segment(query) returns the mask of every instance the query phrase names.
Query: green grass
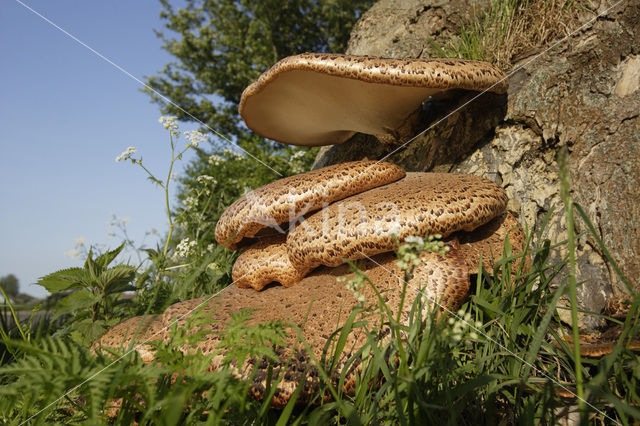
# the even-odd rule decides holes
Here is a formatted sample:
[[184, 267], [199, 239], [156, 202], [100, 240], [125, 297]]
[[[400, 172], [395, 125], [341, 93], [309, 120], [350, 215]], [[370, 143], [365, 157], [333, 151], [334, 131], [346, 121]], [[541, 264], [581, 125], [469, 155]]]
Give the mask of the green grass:
[[[380, 299], [378, 308], [382, 322], [376, 327], [362, 320], [361, 312], [356, 308], [327, 345], [322, 359], [313, 361], [319, 368], [321, 387], [308, 405], [294, 405], [296, 394], [283, 410], [271, 409], [271, 401], [280, 378], [273, 368], [263, 401], [249, 399], [250, 381], [239, 380], [229, 359], [215, 372], [208, 371], [210, 357], [182, 350], [203, 338], [204, 332], [184, 333], [174, 327], [170, 341], [156, 346], [156, 362], [145, 366], [135, 352], [116, 360], [110, 354], [92, 354], [78, 337], [63, 331], [94, 310], [81, 307], [60, 316], [54, 323], [49, 317], [19, 323], [15, 306], [7, 304], [0, 313], [0, 422], [17, 425], [28, 419], [34, 423], [130, 423], [135, 419], [142, 424], [221, 423], [299, 424], [303, 423], [404, 424], [445, 422], [452, 424], [505, 423], [554, 423], [560, 407], [577, 407], [586, 421], [589, 416], [625, 424], [640, 420], [638, 388], [640, 362], [637, 354], [623, 348], [627, 338], [638, 334], [640, 298], [635, 297], [621, 337], [613, 353], [600, 360], [581, 359], [577, 345], [571, 348], [562, 342], [556, 306], [560, 297], [570, 295], [572, 316], [577, 323], [573, 213], [577, 212], [613, 269], [633, 295], [633, 288], [616, 264], [581, 207], [571, 202], [568, 175], [562, 174], [562, 192], [568, 227], [568, 240], [553, 246], [543, 238], [546, 220], [538, 231], [528, 233], [529, 253], [513, 255], [506, 240], [505, 255], [492, 271], [477, 271], [469, 298], [458, 313], [442, 316], [439, 310], [424, 310], [426, 300], [405, 300], [411, 308], [408, 325]], [[170, 303], [214, 293], [228, 282], [235, 253], [218, 248], [193, 262], [193, 267], [183, 274], [166, 265], [161, 249], [146, 251], [156, 269], [137, 270], [135, 295], [127, 304], [105, 303], [101, 314], [121, 317], [159, 313]], [[255, 357], [278, 363], [273, 346], [283, 342], [283, 324], [276, 323], [247, 327], [247, 312], [234, 317], [221, 338], [227, 355], [241, 365], [244, 358]], [[348, 335], [355, 327], [364, 329], [368, 339], [347, 365], [334, 371]], [[354, 395], [342, 395], [348, 366], [359, 366]], [[559, 385], [580, 395], [579, 402], [563, 400], [556, 394]], [[193, 331], [208, 318], [195, 315], [186, 320]], [[525, 255], [533, 257], [529, 270], [514, 270]], [[565, 260], [553, 263], [552, 251], [569, 252]], [[98, 257], [108, 256], [104, 270], [121, 248]], [[358, 285], [372, 285], [362, 273], [358, 273]], [[99, 278], [92, 261], [86, 261], [89, 272]], [[117, 405], [117, 419], [106, 416]], [[131, 289], [128, 278], [121, 290]], [[57, 295], [63, 301], [70, 296], [66, 293]], [[87, 320], [91, 330], [97, 319]], [[84, 289], [87, 280], [78, 280]], [[299, 332], [300, 344], [306, 345]]]
[[536, 53], [546, 45], [565, 36], [580, 26], [580, 14], [593, 15], [591, 0], [491, 0], [485, 12], [478, 12], [471, 21], [460, 23], [457, 36], [440, 43], [432, 40], [431, 44], [434, 56], [451, 57], [489, 61], [504, 69], [508, 69], [521, 57]]
[[[551, 253], [565, 247], [575, 235], [569, 227], [569, 240], [553, 246], [542, 237], [544, 228], [529, 233], [531, 269], [512, 271], [523, 255], [512, 255], [508, 249], [493, 271], [478, 271], [469, 298], [458, 313], [441, 317], [436, 309], [423, 314], [423, 300], [412, 301], [409, 326], [402, 325], [380, 300], [380, 312], [384, 319], [382, 326], [392, 337], [380, 340], [380, 328], [371, 327], [359, 320], [360, 311], [354, 310], [342, 330], [338, 331], [321, 365], [330, 365], [327, 360], [337, 359], [347, 333], [357, 326], [367, 330], [368, 340], [353, 360], [361, 365], [353, 396], [341, 394], [346, 368], [333, 380], [332, 371], [319, 369], [323, 384], [311, 404], [296, 406], [292, 403], [282, 410], [270, 409], [270, 397], [258, 402], [248, 397], [250, 383], [236, 379], [230, 363], [215, 372], [206, 371], [210, 360], [200, 353], [186, 354], [177, 349], [203, 337], [198, 334], [186, 335], [174, 329], [170, 343], [158, 346], [157, 362], [145, 367], [135, 352], [113, 364], [111, 356], [93, 356], [87, 348], [64, 338], [48, 338], [45, 333], [23, 339], [15, 332], [2, 339], [11, 354], [4, 357], [0, 373], [0, 422], [16, 425], [34, 415], [33, 423], [107, 423], [128, 424], [135, 419], [142, 424], [216, 424], [220, 423], [263, 424], [405, 424], [428, 423], [467, 424], [556, 423], [563, 409], [580, 410], [584, 420], [628, 424], [640, 422], [640, 356], [624, 347], [625, 339], [638, 333], [640, 326], [640, 299], [637, 295], [624, 325], [624, 332], [612, 354], [599, 359], [581, 358], [579, 352], [563, 343], [555, 307], [560, 297], [572, 294], [576, 284], [564, 273], [572, 257], [553, 263]], [[581, 207], [572, 203], [566, 190], [565, 205], [568, 217], [584, 221], [622, 281], [631, 286], [603, 245]], [[265, 343], [241, 347], [242, 356], [262, 355], [273, 358], [271, 345]], [[270, 342], [278, 332], [278, 326], [249, 333], [238, 323], [234, 327], [253, 336], [268, 336], [254, 341]], [[583, 397], [585, 402], [558, 396], [559, 386]], [[108, 420], [105, 413], [116, 401], [120, 407], [117, 419]], [[332, 401], [322, 402], [321, 395], [332, 395]], [[189, 320], [193, 326], [203, 319], [197, 316]], [[575, 300], [570, 307], [577, 314]], [[227, 336], [227, 342], [234, 342], [233, 336]], [[563, 192], [569, 184], [563, 180]], [[275, 374], [270, 383], [278, 383]]]

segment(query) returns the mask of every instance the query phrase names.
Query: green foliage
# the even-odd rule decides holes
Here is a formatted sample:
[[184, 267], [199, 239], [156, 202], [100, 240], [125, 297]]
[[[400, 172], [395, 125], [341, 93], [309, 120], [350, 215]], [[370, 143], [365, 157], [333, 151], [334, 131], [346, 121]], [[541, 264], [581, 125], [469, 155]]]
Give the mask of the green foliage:
[[[187, 265], [180, 274], [191, 274], [198, 270], [207, 271], [200, 261], [204, 255], [211, 254], [211, 261], [220, 272], [220, 287], [229, 282], [226, 272], [235, 258], [233, 254], [218, 249], [213, 235], [215, 224], [225, 208], [246, 192], [277, 179], [308, 170], [317, 152], [315, 148], [294, 148], [267, 141], [249, 131], [241, 122], [236, 110], [242, 91], [264, 71], [283, 57], [307, 51], [343, 51], [355, 21], [374, 1], [370, 0], [280, 0], [276, 1], [248, 0], [188, 0], [182, 8], [173, 8], [168, 0], [162, 0], [165, 31], [157, 33], [164, 40], [164, 49], [175, 58], [157, 76], [149, 77], [147, 93], [160, 105], [164, 114], [175, 115], [180, 121], [197, 121], [221, 138], [222, 145], [214, 143], [212, 151], [199, 147], [197, 157], [187, 168], [178, 196], [183, 206], [176, 211], [176, 221], [180, 226], [170, 243], [173, 248], [189, 246], [190, 250], [182, 252], [182, 262]], [[195, 280], [199, 288], [206, 288], [211, 276], [203, 273]]]
[[591, 0], [558, 0], [554, 1], [538, 0], [490, 0], [485, 10], [473, 12], [471, 20], [461, 23], [457, 35], [446, 40], [430, 41], [435, 55], [446, 57], [451, 57], [489, 61], [504, 69], [509, 69], [522, 55], [526, 55], [567, 35], [581, 25], [580, 14], [586, 12], [593, 15]]
[[0, 286], [6, 295], [7, 296], [14, 298], [19, 294], [19, 280], [12, 273], [1, 278], [0, 279]]
[[179, 106], [168, 104], [154, 92], [148, 91], [153, 100], [161, 104], [163, 113], [177, 116], [182, 121], [197, 120], [229, 138], [244, 139], [249, 133], [239, 122], [237, 107], [242, 91], [264, 71], [283, 57], [307, 51], [339, 52], [344, 50], [355, 21], [374, 1], [366, 0], [188, 0], [183, 8], [173, 8], [168, 0], [161, 0], [164, 9], [161, 14], [166, 26], [165, 32], [158, 32], [164, 43], [164, 49], [177, 59], [166, 65], [159, 75], [147, 78], [149, 86]]
[[118, 322], [124, 313], [120, 306], [129, 302], [120, 298], [121, 293], [135, 289], [131, 284], [135, 277], [136, 268], [132, 266], [121, 264], [109, 267], [124, 247], [124, 243], [117, 248], [99, 255], [94, 260], [92, 249], [88, 254], [83, 267], [65, 269], [52, 273], [40, 278], [37, 283], [52, 293], [71, 292], [55, 304], [54, 311], [55, 317], [72, 314], [65, 327], [57, 333], [63, 335], [67, 334], [77, 342], [87, 344], [94, 340], [99, 336], [110, 326]]

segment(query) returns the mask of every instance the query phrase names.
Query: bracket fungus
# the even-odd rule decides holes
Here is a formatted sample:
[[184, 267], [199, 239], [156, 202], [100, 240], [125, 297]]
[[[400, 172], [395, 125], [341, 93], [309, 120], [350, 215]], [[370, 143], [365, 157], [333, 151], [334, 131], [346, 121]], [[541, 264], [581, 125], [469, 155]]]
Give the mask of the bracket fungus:
[[280, 179], [249, 192], [234, 202], [221, 216], [216, 226], [215, 236], [218, 243], [233, 250], [242, 239], [254, 237], [260, 230], [269, 227], [274, 227], [291, 222], [303, 215], [321, 208], [332, 202], [366, 190], [392, 182], [405, 176], [405, 171], [398, 166], [385, 162], [363, 161], [343, 163]]
[[249, 128], [262, 136], [287, 144], [315, 146], [338, 144], [344, 142], [357, 132], [374, 135], [384, 142], [392, 141], [401, 142], [413, 136], [410, 123], [420, 110], [423, 101], [431, 96], [441, 95], [446, 91], [457, 89], [505, 93], [508, 85], [506, 76], [500, 69], [486, 62], [456, 59], [391, 59], [335, 54], [306, 53], [285, 58], [264, 73], [243, 92], [239, 107], [240, 114]]
[[236, 286], [243, 288], [252, 288], [256, 290], [261, 290], [267, 285], [273, 282], [278, 282], [286, 287], [294, 286], [314, 268], [297, 268], [290, 262], [286, 248], [286, 235], [281, 234], [271, 237], [263, 238], [250, 246], [236, 259], [232, 271], [232, 279]]
[[[152, 317], [153, 328], [161, 330], [159, 340], [169, 341], [168, 334], [176, 320], [179, 329], [186, 326], [188, 316], [200, 305], [199, 314], [209, 319], [196, 326], [207, 335], [194, 347], [206, 355], [212, 355], [210, 370], [220, 368], [225, 353], [220, 344], [220, 336], [232, 315], [244, 309], [251, 309], [253, 314], [247, 325], [254, 325], [280, 319], [288, 324], [285, 344], [275, 348], [279, 361], [273, 363], [261, 358], [253, 358], [240, 365], [234, 365], [235, 375], [244, 380], [252, 380], [250, 392], [256, 399], [265, 399], [269, 374], [274, 378], [275, 394], [271, 402], [274, 407], [284, 407], [299, 386], [303, 388], [297, 402], [308, 402], [320, 390], [321, 383], [317, 365], [313, 361], [323, 362], [323, 350], [333, 337], [334, 329], [344, 326], [353, 308], [362, 306], [358, 320], [367, 321], [371, 330], [379, 328], [385, 340], [389, 337], [388, 329], [373, 308], [379, 304], [378, 293], [395, 316], [400, 312], [401, 321], [407, 325], [413, 301], [421, 295], [424, 299], [423, 311], [425, 315], [436, 302], [445, 309], [456, 310], [462, 303], [469, 289], [469, 277], [465, 261], [456, 243], [449, 242], [449, 252], [444, 256], [431, 252], [423, 252], [420, 256], [421, 262], [415, 269], [412, 277], [406, 285], [406, 293], [403, 299], [403, 272], [396, 264], [397, 258], [390, 252], [359, 261], [358, 266], [369, 278], [375, 287], [364, 285], [359, 290], [361, 297], [346, 289], [341, 276], [348, 280], [354, 278], [347, 265], [336, 268], [321, 267], [293, 287], [271, 286], [262, 291], [259, 298], [253, 289], [232, 286], [211, 300], [200, 298], [174, 304], [165, 310], [164, 315]], [[339, 386], [342, 369], [349, 368], [341, 391], [352, 395], [359, 366], [359, 359], [352, 359], [367, 340], [366, 329], [355, 327], [347, 334], [344, 349], [337, 359], [337, 363], [330, 369], [331, 358], [321, 366], [328, 374], [333, 386]], [[135, 317], [113, 328], [94, 345], [125, 350], [127, 345], [120, 346], [113, 338], [120, 336], [130, 341], [131, 336], [122, 333], [122, 327], [133, 328], [141, 322], [141, 317]], [[147, 363], [153, 361], [153, 353], [142, 346], [135, 348]], [[299, 340], [298, 329], [311, 351]], [[184, 346], [178, 350], [189, 351], [195, 349]], [[135, 341], [143, 342], [141, 336]]]
[[291, 262], [297, 267], [337, 266], [347, 259], [352, 260], [394, 250], [398, 242], [411, 235], [440, 234], [444, 237], [461, 230], [470, 231], [503, 213], [507, 203], [506, 193], [499, 185], [477, 176], [445, 173], [407, 173], [405, 179], [349, 197], [307, 217], [305, 221], [287, 235], [287, 249]]
[[[407, 326], [414, 301], [425, 296], [423, 309], [455, 310], [468, 295], [470, 272], [487, 253], [499, 255], [497, 246], [516, 224], [514, 218], [504, 215], [508, 196], [500, 186], [478, 176], [436, 173], [407, 173], [398, 166], [384, 162], [360, 161], [338, 164], [272, 182], [242, 196], [223, 213], [214, 231], [218, 243], [230, 249], [244, 248], [233, 267], [234, 285], [209, 300], [195, 299], [171, 305], [161, 316], [135, 317], [112, 328], [93, 345], [122, 350], [133, 341], [157, 334], [167, 343], [172, 322], [177, 321], [179, 329], [188, 325], [185, 317], [200, 305], [199, 313], [209, 320], [192, 326], [207, 335], [195, 347], [203, 353], [212, 355], [210, 370], [220, 368], [225, 350], [220, 344], [220, 336], [233, 314], [249, 308], [253, 315], [248, 325], [282, 319], [288, 332], [285, 344], [275, 348], [278, 362], [254, 358], [234, 367], [234, 375], [251, 382], [251, 394], [260, 400], [266, 397], [267, 386], [276, 386], [271, 406], [284, 407], [300, 389], [297, 402], [309, 402], [321, 387], [319, 368], [327, 369], [330, 382], [352, 395], [360, 360], [354, 358], [367, 339], [367, 331], [357, 327], [349, 330], [341, 353], [324, 365], [324, 351], [356, 306], [361, 307], [357, 323], [377, 327], [380, 338], [389, 339], [390, 329], [376, 309], [381, 301]], [[288, 144], [317, 146], [344, 142], [356, 132], [371, 134], [383, 141], [401, 141], [410, 136], [425, 99], [460, 90], [506, 92], [507, 84], [504, 73], [489, 63], [451, 59], [401, 60], [330, 54], [304, 54], [282, 59], [245, 90], [238, 109], [248, 127], [263, 136]], [[423, 250], [407, 284], [393, 252], [406, 237], [441, 233], [449, 250], [443, 254]], [[344, 260], [355, 260], [372, 285], [348, 287], [338, 278], [355, 279]], [[153, 361], [153, 347], [145, 344], [135, 348], [147, 363]], [[525, 246], [516, 230], [514, 252]], [[264, 229], [274, 228], [281, 234], [264, 238]], [[285, 286], [268, 285], [276, 280]], [[258, 239], [249, 246], [246, 239]], [[477, 234], [464, 234], [477, 228]]]

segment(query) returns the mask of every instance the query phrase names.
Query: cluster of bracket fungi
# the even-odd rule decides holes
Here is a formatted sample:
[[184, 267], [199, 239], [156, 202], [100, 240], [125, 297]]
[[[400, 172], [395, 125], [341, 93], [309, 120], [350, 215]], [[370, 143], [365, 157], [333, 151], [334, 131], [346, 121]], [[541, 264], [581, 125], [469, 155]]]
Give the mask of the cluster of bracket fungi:
[[[418, 297], [444, 310], [454, 310], [466, 299], [471, 275], [481, 266], [492, 271], [494, 260], [502, 256], [506, 237], [514, 254], [524, 252], [525, 237], [516, 219], [506, 212], [507, 195], [499, 185], [481, 177], [457, 174], [406, 172], [396, 165], [380, 161], [358, 161], [338, 164], [275, 181], [246, 194], [225, 210], [216, 227], [216, 241], [227, 248], [243, 250], [233, 267], [233, 285], [215, 297], [190, 300], [171, 305], [163, 314], [132, 318], [110, 329], [92, 348], [125, 349], [132, 345], [146, 363], [155, 358], [150, 340], [167, 340], [169, 327], [176, 322], [184, 328], [187, 316], [201, 304], [200, 314], [212, 318], [206, 327], [208, 337], [197, 344], [197, 350], [212, 355], [211, 370], [220, 367], [224, 355], [218, 346], [220, 333], [233, 313], [252, 308], [250, 325], [273, 320], [284, 320], [289, 334], [286, 344], [277, 348], [281, 363], [270, 364], [272, 377], [278, 377], [271, 405], [283, 407], [299, 387], [298, 402], [309, 401], [320, 386], [319, 361], [333, 332], [342, 326], [353, 308], [360, 303], [378, 305], [378, 292], [395, 316], [402, 305], [401, 318], [407, 319], [413, 300]], [[463, 90], [506, 92], [506, 76], [497, 68], [485, 62], [448, 59], [399, 60], [329, 54], [302, 54], [281, 60], [244, 91], [239, 110], [248, 127], [267, 138], [295, 145], [324, 145], [342, 143], [357, 132], [371, 134], [384, 141], [402, 142], [412, 136], [412, 122], [425, 99]], [[407, 237], [440, 234], [449, 251], [444, 254], [424, 251], [407, 284], [393, 252]], [[353, 391], [358, 364], [350, 359], [367, 339], [363, 330], [353, 329], [329, 378], [337, 384], [342, 368], [350, 368], [341, 389], [347, 394]], [[238, 377], [252, 380], [251, 395], [263, 399], [267, 383], [269, 362], [257, 358], [235, 367]], [[343, 277], [353, 277], [345, 261], [356, 261], [376, 289], [364, 286], [357, 295], [346, 288]], [[381, 316], [372, 314], [365, 318], [375, 327]], [[401, 292], [405, 285], [407, 301], [401, 305]]]

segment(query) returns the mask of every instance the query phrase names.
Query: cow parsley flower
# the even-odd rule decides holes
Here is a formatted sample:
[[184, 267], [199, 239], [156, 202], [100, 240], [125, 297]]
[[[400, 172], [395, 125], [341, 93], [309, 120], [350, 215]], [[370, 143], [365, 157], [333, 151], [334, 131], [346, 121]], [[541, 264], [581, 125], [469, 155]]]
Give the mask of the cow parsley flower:
[[137, 152], [137, 148], [131, 146], [126, 149], [126, 150], [116, 157], [115, 162], [125, 161], [129, 159], [133, 161], [136, 161], [130, 157]]
[[404, 243], [399, 246], [397, 252], [397, 266], [406, 272], [413, 267], [420, 265], [420, 254], [425, 251], [434, 252], [438, 253], [442, 255], [449, 251], [449, 247], [444, 245], [443, 241], [440, 241], [441, 235], [438, 234], [427, 237], [426, 242], [423, 237], [417, 236], [409, 236], [405, 238]]
[[224, 161], [224, 158], [219, 155], [215, 154], [214, 154], [210, 156], [208, 160], [208, 163], [213, 166], [217, 166]]
[[198, 242], [187, 237], [180, 241], [175, 250], [174, 256], [173, 254], [174, 259], [183, 259], [191, 256], [194, 252]]
[[216, 179], [212, 176], [208, 175], [201, 175], [196, 178], [196, 181], [202, 185], [206, 184], [215, 185], [218, 183]]
[[207, 140], [207, 136], [204, 134], [197, 130], [192, 130], [194, 131], [185, 131], [184, 134], [187, 140], [188, 140], [187, 147], [190, 147], [197, 148], [200, 143], [203, 142]]

